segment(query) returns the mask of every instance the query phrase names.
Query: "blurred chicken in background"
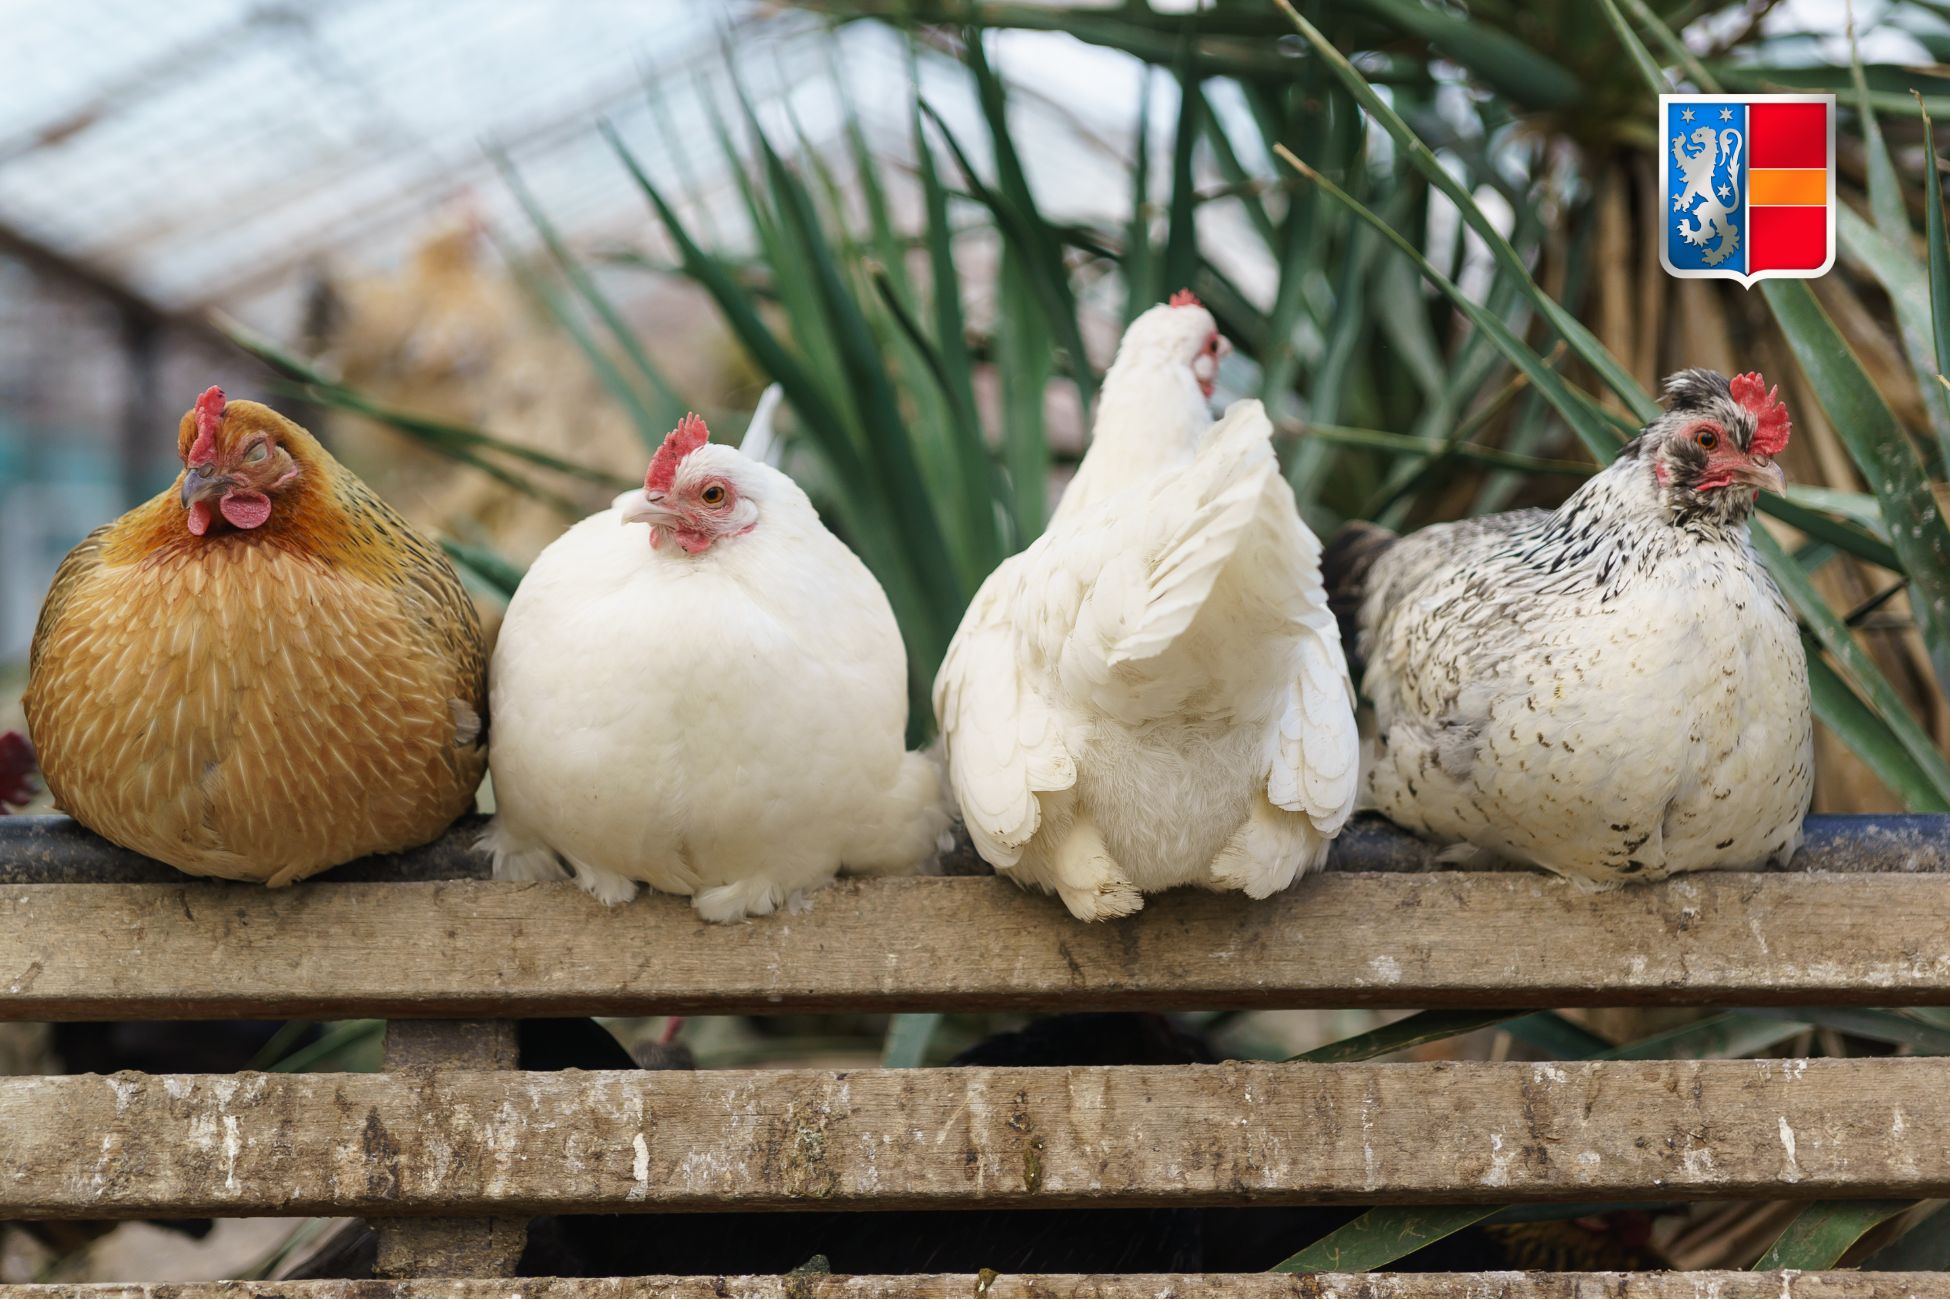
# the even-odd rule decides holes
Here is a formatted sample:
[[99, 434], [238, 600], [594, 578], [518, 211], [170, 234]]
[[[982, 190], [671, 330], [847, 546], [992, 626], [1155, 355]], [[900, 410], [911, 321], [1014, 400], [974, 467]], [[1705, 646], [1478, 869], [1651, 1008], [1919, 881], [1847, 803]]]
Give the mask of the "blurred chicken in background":
[[38, 792], [33, 778], [36, 768], [35, 758], [31, 746], [23, 735], [17, 731], [0, 732], [0, 815], [26, 806]]
[[[590, 368], [562, 329], [526, 299], [476, 219], [466, 215], [431, 234], [400, 271], [336, 280], [328, 271], [312, 287], [306, 347], [351, 387], [391, 406], [473, 427], [630, 479], [640, 473], [645, 448], [617, 404], [604, 395]], [[327, 428], [341, 458], [416, 523], [461, 539], [491, 539], [500, 552], [525, 564], [570, 523], [549, 506], [455, 462], [387, 426], [347, 413], [335, 413]], [[551, 483], [573, 497], [579, 490], [593, 511], [608, 500], [601, 488]]]

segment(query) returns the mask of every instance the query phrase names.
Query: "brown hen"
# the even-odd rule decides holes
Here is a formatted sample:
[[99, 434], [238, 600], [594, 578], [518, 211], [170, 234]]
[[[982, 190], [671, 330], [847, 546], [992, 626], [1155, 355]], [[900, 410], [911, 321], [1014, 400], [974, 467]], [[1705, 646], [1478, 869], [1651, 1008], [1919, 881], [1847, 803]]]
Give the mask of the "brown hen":
[[485, 766], [485, 648], [476, 612], [446, 556], [341, 465], [305, 430], [257, 402], [230, 402], [212, 387], [182, 419], [178, 437], [184, 472], [169, 490], [92, 533], [60, 565], [36, 628], [24, 706], [45, 779], [59, 807], [98, 834], [188, 873], [285, 885], [353, 858], [423, 844], [469, 808]]

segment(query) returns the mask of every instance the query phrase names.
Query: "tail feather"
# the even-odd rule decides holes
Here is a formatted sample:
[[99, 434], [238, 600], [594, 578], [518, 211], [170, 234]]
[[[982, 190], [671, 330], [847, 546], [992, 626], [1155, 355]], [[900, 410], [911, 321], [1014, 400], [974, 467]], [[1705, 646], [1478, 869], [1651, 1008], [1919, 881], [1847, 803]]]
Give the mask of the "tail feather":
[[1321, 566], [1329, 604], [1338, 625], [1352, 675], [1358, 681], [1364, 668], [1359, 647], [1359, 611], [1366, 593], [1368, 575], [1376, 561], [1399, 540], [1397, 535], [1384, 527], [1364, 521], [1353, 521], [1343, 526], [1330, 541], [1323, 552]]
[[1261, 496], [1277, 478], [1277, 464], [1271, 446], [1271, 426], [1259, 401], [1240, 401], [1208, 433], [1189, 470], [1169, 487], [1174, 497], [1191, 502], [1190, 512], [1164, 519], [1172, 533], [1160, 539], [1146, 575], [1143, 609], [1110, 649], [1109, 665], [1151, 659], [1163, 653], [1193, 622], [1242, 539], [1256, 519]]
[[952, 838], [945, 835], [951, 820], [945, 776], [938, 754], [932, 750], [904, 754], [893, 784], [881, 806], [859, 824], [859, 841], [847, 855], [841, 869], [846, 875], [876, 875], [930, 874], [938, 856], [952, 846]]
[[775, 433], [776, 411], [784, 396], [781, 384], [773, 383], [764, 390], [754, 411], [739, 449], [750, 459], [777, 468], [782, 460], [783, 444]]

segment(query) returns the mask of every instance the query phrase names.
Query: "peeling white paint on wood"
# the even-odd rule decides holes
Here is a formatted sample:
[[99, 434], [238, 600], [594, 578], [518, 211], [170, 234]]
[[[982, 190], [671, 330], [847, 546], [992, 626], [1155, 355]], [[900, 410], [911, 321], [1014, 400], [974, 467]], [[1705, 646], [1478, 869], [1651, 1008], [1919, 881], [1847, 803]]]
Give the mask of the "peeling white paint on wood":
[[1796, 1183], [1801, 1180], [1802, 1174], [1797, 1159], [1797, 1141], [1795, 1133], [1786, 1116], [1781, 1116], [1778, 1121], [1778, 1133], [1780, 1143], [1785, 1153], [1785, 1163], [1782, 1174], [1783, 1180], [1789, 1183]]
[[632, 1185], [627, 1195], [629, 1201], [640, 1201], [646, 1199], [649, 1193], [650, 1159], [647, 1137], [643, 1132], [638, 1132], [632, 1139], [633, 1158], [632, 1163]]
[[[1529, 1063], [1288, 1064], [1050, 1069], [571, 1073], [405, 1072], [387, 1075], [93, 1076], [0, 1079], [0, 1130], [9, 1134], [10, 1180], [0, 1185], [0, 1215], [66, 1217], [248, 1213], [488, 1214], [618, 1208], [997, 1206], [1235, 1203], [1239, 1200], [1340, 1202], [1492, 1200], [1579, 1198], [1950, 1195], [1950, 1108], [1917, 1104], [1950, 1092], [1943, 1058], [1816, 1060], [1789, 1070], [1771, 1061]], [[1252, 1124], [1237, 1123], [1249, 1094]]]
[[[593, 911], [573, 884], [516, 886], [477, 881], [374, 885], [320, 883], [302, 891], [243, 892], [222, 884], [0, 886], [0, 971], [36, 971], [32, 983], [0, 1001], [0, 1018], [23, 1020], [227, 1016], [425, 1016], [698, 1013], [780, 1010], [1301, 1006], [1950, 1004], [1950, 947], [1942, 942], [1941, 918], [1950, 914], [1950, 875], [1721, 874], [1596, 895], [1525, 873], [1326, 874], [1259, 903], [1191, 891], [1164, 895], [1118, 926], [1077, 927], [1057, 903], [993, 878], [841, 880], [808, 917], [767, 918], [708, 934], [681, 898], [645, 897], [630, 907]], [[142, 942], [105, 952], [101, 933], [131, 933]], [[968, 935], [984, 935], [984, 960], [967, 960]], [[457, 926], [471, 937], [461, 948], [443, 940]]]

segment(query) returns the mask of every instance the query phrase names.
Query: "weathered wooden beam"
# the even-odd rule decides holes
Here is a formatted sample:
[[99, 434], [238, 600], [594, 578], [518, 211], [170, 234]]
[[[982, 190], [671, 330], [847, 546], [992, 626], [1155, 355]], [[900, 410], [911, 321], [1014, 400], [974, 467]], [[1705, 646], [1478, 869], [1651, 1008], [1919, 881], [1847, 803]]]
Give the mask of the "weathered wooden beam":
[[[186, 877], [171, 867], [105, 841], [63, 815], [0, 817], [0, 884], [124, 884], [181, 882]], [[488, 819], [470, 816], [463, 819], [438, 840], [403, 854], [374, 856], [336, 868], [323, 878], [335, 882], [414, 881], [441, 879], [489, 879], [489, 862], [472, 847]]]
[[1908, 1059], [1306, 1065], [1253, 1063], [1173, 1067], [735, 1072], [412, 1073], [400, 1075], [87, 1076], [0, 1078], [0, 1131], [7, 1135], [0, 1218], [353, 1214], [401, 1217], [635, 1210], [983, 1208], [1294, 1203], [1597, 1201], [1950, 1195], [1950, 1062]]
[[[377, 1272], [388, 1279], [445, 1276], [512, 1277], [527, 1240], [527, 1222], [524, 1217], [480, 1216], [373, 1220], [377, 1240]], [[389, 1021], [385, 1031], [383, 1064], [388, 1072], [452, 1070], [512, 1070], [517, 1064], [517, 1042], [514, 1022], [486, 1020]]]
[[[1811, 817], [1806, 822], [1806, 842], [1789, 868], [1767, 874], [1911, 874], [1950, 873], [1950, 814], [1879, 814]], [[184, 878], [170, 867], [109, 844], [62, 815], [0, 818], [0, 884], [99, 884], [172, 883]], [[487, 819], [470, 815], [433, 843], [399, 854], [362, 859], [311, 879], [316, 883], [490, 879], [487, 860], [472, 848]], [[1439, 847], [1410, 835], [1375, 815], [1357, 816], [1332, 846], [1327, 871], [1408, 873], [1434, 870]], [[955, 874], [988, 874], [959, 828], [957, 845], [950, 855]], [[1509, 871], [1504, 866], [1476, 870]]]
[[1325, 874], [1267, 901], [1189, 891], [1157, 897], [1128, 921], [1084, 926], [1053, 900], [994, 878], [853, 880], [812, 895], [811, 910], [722, 927], [702, 924], [682, 899], [655, 895], [607, 909], [569, 883], [525, 884], [462, 881], [374, 885], [309, 884], [280, 892], [205, 882], [122, 886], [0, 885], [0, 1020], [305, 1016], [458, 1017], [873, 1010], [1670, 1005], [1950, 1004], [1950, 875], [1704, 875], [1596, 896], [1538, 874], [1507, 873]]
[[[522, 1279], [515, 1288], [524, 1298], [587, 1297], [591, 1300], [726, 1298], [741, 1300], [871, 1300], [911, 1297], [917, 1300], [1090, 1300], [1146, 1297], [1225, 1300], [1235, 1297], [1367, 1300], [1437, 1300], [1450, 1297], [1565, 1297], [1658, 1300], [1711, 1296], [1723, 1300], [1795, 1300], [1802, 1297], [1862, 1298], [1943, 1296], [1950, 1293], [1950, 1273], [1836, 1272], [1764, 1271], [1550, 1273], [1513, 1271], [1489, 1273], [1149, 1274], [1095, 1275], [1036, 1274], [685, 1276]], [[317, 1300], [358, 1297], [374, 1300], [475, 1300], [510, 1295], [510, 1282], [469, 1278], [410, 1281], [310, 1281], [0, 1286], [0, 1300], [190, 1300], [255, 1300], [271, 1297]]]

